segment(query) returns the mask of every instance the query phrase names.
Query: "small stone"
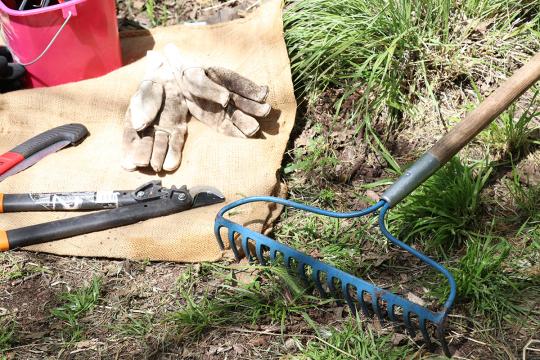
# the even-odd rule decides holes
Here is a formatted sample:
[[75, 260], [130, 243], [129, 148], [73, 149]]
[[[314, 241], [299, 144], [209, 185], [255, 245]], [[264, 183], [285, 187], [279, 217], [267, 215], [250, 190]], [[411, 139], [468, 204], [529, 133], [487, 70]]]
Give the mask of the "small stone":
[[367, 197], [372, 200], [377, 201], [381, 200], [380, 199], [379, 195], [375, 192], [371, 190], [367, 190], [366, 193], [366, 197]]
[[288, 350], [290, 351], [295, 349], [296, 347], [296, 342], [294, 338], [288, 338], [285, 342], [284, 346], [286, 350]]

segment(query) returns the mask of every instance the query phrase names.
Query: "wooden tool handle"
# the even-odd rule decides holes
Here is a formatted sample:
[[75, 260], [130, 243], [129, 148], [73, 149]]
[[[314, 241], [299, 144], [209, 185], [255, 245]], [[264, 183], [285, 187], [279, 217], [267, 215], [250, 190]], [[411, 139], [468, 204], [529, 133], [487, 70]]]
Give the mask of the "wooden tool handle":
[[440, 161], [441, 165], [445, 163], [461, 149], [482, 130], [486, 127], [511, 104], [540, 78], [540, 51], [525, 65], [517, 71], [479, 105], [475, 110], [470, 113], [448, 133], [442, 138], [431, 148], [430, 152]]

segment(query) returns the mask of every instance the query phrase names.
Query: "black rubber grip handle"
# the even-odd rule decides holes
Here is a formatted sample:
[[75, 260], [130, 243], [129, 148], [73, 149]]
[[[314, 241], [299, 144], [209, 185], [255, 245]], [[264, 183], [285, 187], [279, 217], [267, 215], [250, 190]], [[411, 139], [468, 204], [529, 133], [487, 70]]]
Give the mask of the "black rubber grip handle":
[[73, 123], [60, 126], [46, 131], [28, 140], [12, 149], [11, 151], [19, 154], [26, 158], [37, 152], [46, 148], [60, 141], [68, 141], [72, 144], [76, 144], [89, 134], [87, 129], [83, 124]]
[[9, 245], [9, 249], [13, 249], [26, 246], [48, 242], [88, 233], [132, 224], [152, 218], [168, 215], [191, 208], [192, 199], [188, 192], [178, 191], [174, 191], [170, 198], [102, 211], [80, 216], [6, 231], [7, 238]]
[[4, 194], [2, 204], [4, 213], [38, 211], [67, 211], [98, 210], [109, 209], [136, 204], [138, 200], [133, 196], [131, 191], [102, 191], [100, 192], [68, 192], [46, 193], [8, 194]]

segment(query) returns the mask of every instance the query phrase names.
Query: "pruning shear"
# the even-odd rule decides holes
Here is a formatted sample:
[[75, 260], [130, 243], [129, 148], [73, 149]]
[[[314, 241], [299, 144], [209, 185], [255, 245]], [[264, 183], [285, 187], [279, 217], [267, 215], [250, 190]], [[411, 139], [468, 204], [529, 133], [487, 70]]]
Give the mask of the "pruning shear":
[[86, 210], [104, 210], [94, 213], [5, 231], [0, 229], [0, 251], [5, 251], [17, 248], [51, 241], [132, 224], [149, 219], [168, 215], [194, 208], [211, 205], [225, 201], [224, 197], [219, 190], [212, 187], [194, 187], [188, 190], [186, 186], [166, 188], [162, 187], [160, 179], [145, 184], [132, 191], [72, 192], [48, 193], [7, 194], [0, 194], [0, 213], [31, 211], [63, 211]]

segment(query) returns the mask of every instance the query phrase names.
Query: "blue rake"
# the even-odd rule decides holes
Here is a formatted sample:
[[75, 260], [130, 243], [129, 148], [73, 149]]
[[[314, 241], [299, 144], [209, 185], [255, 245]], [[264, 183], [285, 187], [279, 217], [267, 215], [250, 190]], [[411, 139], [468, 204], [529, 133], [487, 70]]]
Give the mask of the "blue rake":
[[[448, 270], [430, 258], [399, 240], [389, 233], [385, 224], [385, 218], [388, 210], [403, 199], [427, 179], [488, 125], [517, 98], [540, 78], [540, 51], [525, 65], [507, 80], [418, 160], [392, 185], [382, 194], [380, 202], [363, 210], [343, 213], [329, 211], [279, 198], [266, 196], [250, 197], [233, 202], [220, 210], [216, 217], [214, 231], [220, 247], [225, 248], [220, 229], [226, 228], [228, 232], [228, 242], [236, 258], [240, 260], [241, 254], [236, 244], [237, 238], [249, 261], [257, 260], [263, 265], [269, 262], [277, 262], [282, 259], [286, 267], [298, 273], [304, 280], [310, 278], [322, 295], [341, 294], [354, 313], [360, 308], [366, 316], [376, 314], [381, 320], [386, 316], [393, 321], [402, 321], [412, 337], [416, 336], [415, 331], [418, 327], [428, 348], [432, 350], [433, 346], [428, 328], [432, 323], [435, 327], [435, 336], [447, 356], [451, 356], [445, 336], [446, 320], [456, 297], [456, 282]], [[337, 218], [355, 218], [379, 212], [379, 227], [384, 236], [392, 243], [400, 247], [445, 276], [450, 286], [449, 296], [439, 311], [433, 311], [352, 275], [315, 259], [299, 251], [278, 242], [266, 236], [224, 218], [225, 213], [249, 202], [271, 202], [322, 215]], [[250, 243], [254, 245], [254, 255], [250, 250]], [[414, 314], [417, 318], [417, 324], [411, 320]], [[396, 310], [401, 307], [401, 316]]]
[[[223, 250], [224, 246], [220, 230], [225, 227], [228, 231], [228, 243], [238, 261], [243, 255], [236, 245], [239, 238], [242, 250], [250, 262], [257, 260], [262, 265], [282, 259], [285, 266], [289, 269], [295, 271], [305, 280], [311, 279], [322, 296], [339, 295], [339, 290], [354, 315], [359, 308], [366, 316], [377, 315], [380, 320], [384, 321], [386, 315], [392, 322], [399, 322], [396, 308], [400, 306], [402, 320], [410, 335], [414, 339], [418, 327], [428, 348], [434, 349], [428, 329], [428, 324], [432, 323], [436, 328], [436, 336], [445, 353], [450, 357], [450, 353], [445, 338], [445, 321], [454, 301], [456, 294], [456, 285], [454, 279], [448, 270], [430, 258], [399, 240], [390, 234], [385, 225], [385, 217], [390, 205], [383, 199], [376, 204], [363, 210], [343, 213], [329, 211], [279, 198], [267, 196], [245, 198], [234, 202], [221, 209], [217, 215], [214, 229], [216, 237]], [[239, 206], [254, 202], [271, 202], [321, 215], [337, 218], [358, 218], [379, 211], [379, 224], [381, 231], [389, 241], [409, 252], [441, 273], [447, 278], [450, 286], [450, 293], [441, 310], [436, 312], [413, 302], [318, 260], [308, 255], [276, 241], [264, 235], [244, 227], [225, 218], [225, 213]], [[417, 316], [418, 324], [414, 324], [411, 320], [413, 314]], [[255, 246], [250, 252], [250, 243]], [[336, 286], [336, 282], [341, 285]]]

